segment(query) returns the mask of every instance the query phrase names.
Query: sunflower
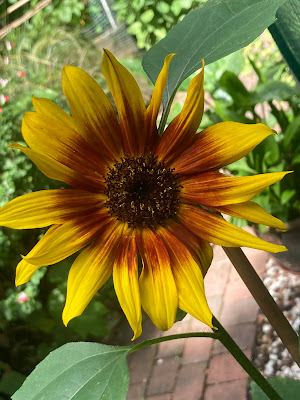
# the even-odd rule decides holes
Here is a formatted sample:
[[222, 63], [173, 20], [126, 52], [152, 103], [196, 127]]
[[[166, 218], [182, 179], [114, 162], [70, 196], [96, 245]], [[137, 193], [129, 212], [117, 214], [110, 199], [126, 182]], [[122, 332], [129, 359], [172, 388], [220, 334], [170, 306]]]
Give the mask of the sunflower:
[[146, 108], [140, 89], [130, 72], [117, 61], [109, 51], [104, 51], [102, 71], [113, 96], [118, 116], [108, 98], [96, 82], [84, 70], [71, 66], [64, 67], [62, 77], [63, 90], [70, 106], [71, 116], [50, 100], [42, 98], [33, 98], [34, 112], [25, 113], [22, 125], [22, 134], [28, 147], [15, 143], [10, 146], [25, 153], [47, 177], [66, 183], [74, 188], [40, 191], [27, 194], [13, 200], [3, 207], [0, 213], [0, 225], [16, 229], [27, 229], [51, 226], [39, 242], [18, 264], [16, 274], [16, 285], [27, 283], [39, 266], [52, 265], [84, 248], [71, 267], [68, 278], [66, 302], [63, 314], [64, 325], [82, 313], [94, 295], [112, 274], [116, 294], [136, 338], [141, 334], [142, 307], [159, 330], [168, 330], [174, 323], [178, 307], [213, 328], [212, 315], [205, 296], [203, 278], [212, 260], [212, 249], [209, 242], [230, 247], [246, 246], [273, 252], [285, 251], [285, 247], [269, 243], [229, 223], [222, 217], [222, 213], [284, 230], [286, 225], [250, 200], [266, 187], [283, 178], [286, 172], [271, 173], [248, 177], [230, 177], [217, 170], [244, 156], [274, 131], [262, 124], [247, 125], [233, 122], [222, 122], [196, 133], [202, 118], [204, 101], [204, 67], [191, 81], [183, 109], [168, 126], [160, 139], [156, 123], [167, 78], [169, 65], [174, 55], [167, 56], [154, 88], [150, 105]]

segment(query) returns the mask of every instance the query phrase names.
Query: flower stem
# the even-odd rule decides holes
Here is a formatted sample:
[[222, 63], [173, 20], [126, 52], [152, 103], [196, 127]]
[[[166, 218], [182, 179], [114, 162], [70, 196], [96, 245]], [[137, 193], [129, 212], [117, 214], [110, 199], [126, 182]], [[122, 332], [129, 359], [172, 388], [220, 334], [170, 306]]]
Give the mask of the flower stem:
[[283, 400], [280, 396], [273, 388], [263, 376], [255, 367], [242, 351], [231, 337], [216, 318], [213, 316], [213, 325], [219, 329], [215, 332], [217, 336], [220, 341], [228, 350], [238, 362], [270, 399], [275, 400]]
[[134, 352], [148, 346], [166, 341], [170, 341], [170, 340], [186, 338], [193, 337], [208, 337], [212, 338], [217, 339], [217, 337], [216, 333], [208, 332], [191, 332], [189, 333], [177, 334], [160, 337], [153, 339], [147, 340], [136, 345], [132, 346], [131, 350], [128, 352], [130, 353]]
[[294, 360], [300, 368], [300, 358], [298, 350], [298, 337], [288, 321], [285, 317], [259, 277], [251, 264], [243, 252], [240, 248], [223, 247], [225, 252], [241, 277], [259, 306], [267, 318], [269, 322], [273, 327], [290, 353]]

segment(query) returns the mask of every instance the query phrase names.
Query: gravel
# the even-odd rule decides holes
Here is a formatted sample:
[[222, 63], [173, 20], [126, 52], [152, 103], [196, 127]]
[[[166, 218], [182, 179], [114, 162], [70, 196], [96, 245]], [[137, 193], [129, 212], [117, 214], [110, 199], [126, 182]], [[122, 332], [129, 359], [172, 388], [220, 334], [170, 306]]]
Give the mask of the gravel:
[[[254, 352], [254, 365], [267, 377], [275, 376], [288, 377], [300, 380], [300, 369], [292, 359], [287, 350], [283, 345], [281, 340], [273, 329], [264, 315], [261, 312], [258, 316], [258, 327], [256, 341], [256, 348]], [[300, 323], [300, 274], [295, 274], [281, 268], [273, 258], [270, 258], [266, 266], [266, 271], [264, 277], [264, 283], [267, 288], [282, 311], [291, 324], [294, 330], [298, 331]]]

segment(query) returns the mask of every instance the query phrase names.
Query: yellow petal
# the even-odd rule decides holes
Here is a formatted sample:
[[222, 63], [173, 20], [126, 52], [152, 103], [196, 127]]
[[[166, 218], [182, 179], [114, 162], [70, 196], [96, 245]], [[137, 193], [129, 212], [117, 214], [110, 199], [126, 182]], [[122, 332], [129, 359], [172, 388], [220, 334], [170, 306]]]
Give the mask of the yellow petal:
[[205, 276], [211, 264], [213, 257], [213, 251], [211, 246], [208, 241], [204, 240], [197, 236], [183, 225], [174, 221], [170, 221], [167, 228], [180, 242], [182, 242], [192, 255], [196, 262], [200, 266], [202, 273], [202, 275]]
[[38, 98], [34, 96], [33, 97], [33, 106], [36, 112], [42, 114], [52, 117], [56, 118], [57, 119], [65, 125], [66, 125], [71, 129], [75, 131], [77, 130], [74, 119], [62, 109], [55, 103], [52, 101], [48, 99], [44, 98]]
[[148, 127], [152, 130], [156, 127], [157, 118], [161, 104], [162, 100], [162, 96], [167, 82], [168, 76], [169, 65], [172, 59], [176, 54], [172, 53], [174, 54], [170, 54], [165, 58], [163, 67], [159, 74], [155, 84], [150, 104], [147, 109], [147, 115], [146, 113], [147, 123]]
[[71, 129], [59, 120], [54, 117], [42, 114], [32, 112], [28, 112], [23, 116], [22, 127], [22, 134], [27, 144], [33, 149], [54, 159], [64, 165], [84, 175], [94, 175], [98, 176], [106, 172], [106, 163], [95, 150], [78, 132]]
[[215, 210], [225, 214], [233, 216], [239, 218], [244, 218], [250, 221], [255, 223], [262, 224], [285, 231], [288, 229], [283, 222], [277, 218], [276, 218], [271, 215], [266, 211], [258, 204], [251, 201], [242, 203], [238, 204], [230, 204], [218, 207], [214, 207]]
[[261, 174], [252, 176], [238, 177], [230, 177], [217, 172], [210, 172], [194, 175], [181, 180], [182, 187], [181, 194], [182, 198], [188, 201], [207, 206], [208, 207], [220, 206], [228, 204], [242, 203], [251, 199], [267, 187], [283, 178], [287, 174], [291, 172], [280, 172]]
[[197, 264], [192, 255], [184, 245], [172, 234], [165, 228], [159, 228], [158, 233], [162, 238], [168, 251], [170, 258], [172, 271], [177, 289], [180, 308], [193, 316], [212, 328], [212, 314], [208, 306], [204, 290], [204, 281], [200, 266]]
[[63, 322], [66, 326], [70, 320], [82, 314], [94, 295], [108, 279], [112, 273], [115, 253], [123, 231], [123, 224], [118, 224], [111, 222], [102, 232], [101, 237], [91, 246], [86, 249], [77, 257], [70, 270], [68, 278], [67, 289], [67, 295], [66, 302], [63, 313]]
[[276, 253], [287, 250], [285, 246], [276, 245], [265, 241], [241, 229], [226, 221], [220, 216], [212, 213], [203, 209], [194, 207], [189, 205], [182, 205], [177, 215], [183, 225], [184, 225], [198, 236], [206, 240], [219, 245], [229, 247], [239, 247], [244, 246], [263, 250]]
[[18, 263], [16, 271], [15, 285], [18, 286], [28, 282], [34, 274], [36, 270], [40, 268], [40, 266], [30, 264], [23, 259]]
[[146, 109], [142, 95], [137, 83], [129, 71], [122, 65], [115, 58], [108, 50], [104, 50], [104, 53], [102, 63], [102, 71], [112, 94], [118, 111], [122, 133], [124, 149], [127, 153], [138, 156], [143, 153], [146, 141], [145, 118]]
[[[24, 259], [22, 259], [19, 263], [17, 267], [16, 272], [15, 285], [18, 286], [22, 284], [27, 283], [31, 278], [37, 269], [41, 268], [40, 267], [39, 265], [34, 265], [29, 263]], [[35, 255], [39, 252], [43, 245], [42, 238], [34, 247], [31, 251], [30, 253], [31, 255]], [[52, 237], [50, 236], [60, 227], [57, 225], [49, 228], [47, 232], [44, 236]]]
[[103, 204], [105, 199], [105, 195], [98, 195], [83, 191], [72, 189], [60, 189], [56, 190], [45, 190], [27, 194], [14, 199], [0, 209], [0, 225], [15, 229], [28, 229], [45, 227], [54, 224], [61, 224], [80, 215], [87, 215], [100, 208]]
[[121, 139], [120, 130], [116, 115], [112, 106], [106, 95], [95, 80], [88, 74], [79, 68], [71, 66], [65, 66], [63, 70], [62, 79], [63, 90], [68, 100], [72, 115], [75, 121], [79, 131], [84, 137], [87, 142], [105, 159], [109, 160], [113, 160], [122, 154]]
[[129, 230], [124, 232], [117, 250], [113, 268], [113, 278], [115, 290], [120, 304], [134, 332], [133, 340], [140, 336], [142, 329], [141, 323], [142, 319], [141, 308], [141, 303], [138, 279], [137, 249], [134, 234]]
[[68, 167], [45, 155], [27, 147], [21, 145], [17, 143], [13, 143], [8, 147], [20, 150], [30, 158], [41, 171], [48, 177], [52, 179], [64, 182], [79, 189], [83, 189], [92, 192], [100, 192], [103, 187], [103, 183], [99, 182], [95, 182], [82, 175], [82, 176]]
[[198, 136], [196, 141], [181, 155], [173, 162], [172, 167], [175, 167], [177, 173], [186, 174], [196, 173], [218, 169], [234, 162], [246, 155], [263, 140], [268, 136], [275, 132], [263, 124], [245, 124], [233, 122], [221, 122], [210, 127], [202, 131]]
[[204, 107], [204, 90], [203, 86], [204, 78], [204, 61], [202, 60], [203, 65], [201, 72], [194, 77], [190, 83], [187, 94], [187, 97], [182, 110], [173, 120], [169, 125], [163, 134], [156, 153], [159, 159], [168, 163], [172, 162], [176, 158], [188, 147], [195, 138], [195, 134], [198, 128], [202, 118]]
[[162, 239], [149, 229], [144, 229], [139, 232], [138, 241], [138, 247], [143, 263], [143, 269], [139, 280], [142, 306], [155, 325], [161, 330], [167, 330], [171, 328], [175, 320], [178, 304], [178, 300], [177, 291], [170, 264], [169, 256]]
[[106, 211], [101, 213], [95, 213], [88, 215], [90, 216], [79, 217], [62, 225], [51, 234], [52, 235], [46, 233], [39, 243], [39, 251], [31, 252], [23, 258], [28, 262], [37, 265], [51, 265], [56, 263], [75, 253], [77, 251], [81, 249], [97, 237], [102, 228], [107, 224], [108, 220]]

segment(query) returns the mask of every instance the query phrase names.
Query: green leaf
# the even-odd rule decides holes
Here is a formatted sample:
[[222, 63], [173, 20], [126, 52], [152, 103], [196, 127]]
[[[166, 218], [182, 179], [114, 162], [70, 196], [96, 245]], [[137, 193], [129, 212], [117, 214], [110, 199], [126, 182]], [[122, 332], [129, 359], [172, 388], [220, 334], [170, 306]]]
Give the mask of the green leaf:
[[232, 72], [228, 71], [225, 71], [222, 75], [219, 82], [221, 88], [225, 90], [231, 96], [237, 105], [241, 106], [250, 104], [250, 94], [243, 84], [239, 79], [237, 75]]
[[300, 164], [300, 154], [296, 154], [292, 159], [292, 165]]
[[281, 202], [283, 205], [288, 203], [294, 196], [296, 194], [296, 190], [292, 189], [286, 189], [288, 190], [284, 190], [281, 196]]
[[147, 24], [148, 23], [153, 19], [154, 15], [154, 11], [151, 9], [149, 9], [146, 11], [142, 14], [141, 13], [140, 19], [143, 23]]
[[184, 79], [201, 67], [201, 57], [205, 60], [206, 65], [211, 63], [249, 44], [275, 21], [275, 14], [278, 7], [286, 0], [213, 0], [202, 3], [198, 9], [190, 11], [184, 19], [170, 30], [166, 37], [149, 50], [143, 58], [143, 67], [154, 84], [164, 62], [164, 58], [170, 53], [178, 53], [170, 65], [169, 79], [165, 91], [164, 104], [168, 103], [176, 89]]
[[77, 343], [69, 343], [57, 349], [49, 354], [35, 369], [25, 381], [21, 388], [12, 396], [12, 400], [51, 400], [55, 399], [74, 400], [126, 400], [129, 382], [128, 368], [126, 362], [126, 357], [131, 347], [120, 347], [104, 345], [96, 343], [79, 342]]
[[288, 83], [280, 81], [270, 81], [266, 83], [258, 85], [255, 90], [252, 94], [251, 98], [251, 102], [253, 105], [267, 101], [278, 100], [284, 100], [288, 99], [299, 92], [297, 89], [289, 85]]
[[284, 131], [284, 136], [282, 144], [285, 151], [290, 150], [294, 150], [293, 146], [291, 146], [291, 143], [296, 141], [297, 143], [297, 136], [300, 136], [300, 115], [296, 116], [293, 120], [288, 126], [285, 132]]
[[[274, 388], [279, 394], [283, 400], [294, 400], [299, 398], [300, 388], [300, 381], [289, 378], [276, 377], [272, 377], [267, 379], [268, 381]], [[252, 381], [250, 385], [252, 393], [252, 400], [268, 400], [268, 397], [262, 391], [256, 383]]]
[[11, 395], [21, 386], [25, 379], [24, 375], [20, 373], [15, 371], [12, 371], [8, 373], [5, 373], [2, 377], [0, 381], [0, 392], [10, 395]]
[[104, 319], [108, 311], [106, 307], [102, 303], [98, 301], [92, 301], [87, 308], [83, 314], [79, 317], [74, 319], [70, 322], [68, 326], [74, 330], [79, 334], [81, 338], [85, 340], [90, 334], [98, 337], [102, 337], [108, 334], [109, 332], [105, 323]]
[[187, 314], [186, 312], [178, 308], [176, 316], [176, 322], [180, 321], [184, 320], [183, 319]]
[[244, 157], [229, 165], [225, 168], [232, 172], [236, 175], [240, 176], [244, 176], [256, 174], [256, 171], [249, 166], [247, 162], [247, 159]]
[[158, 2], [157, 7], [156, 5], [156, 10], [162, 14], [165, 14], [169, 12], [170, 8], [169, 4], [168, 4], [165, 2]]

